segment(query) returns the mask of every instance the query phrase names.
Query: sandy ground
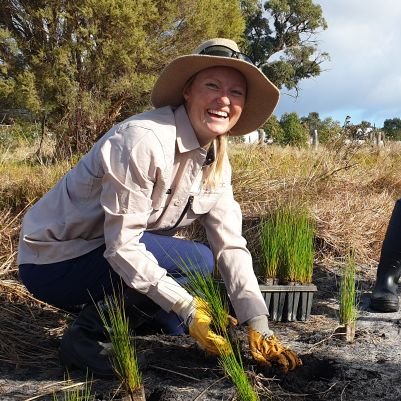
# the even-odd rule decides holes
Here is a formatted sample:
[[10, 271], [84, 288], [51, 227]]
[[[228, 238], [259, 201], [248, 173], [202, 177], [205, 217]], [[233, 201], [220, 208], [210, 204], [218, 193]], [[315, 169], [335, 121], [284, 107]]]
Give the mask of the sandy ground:
[[[325, 269], [317, 269], [313, 280], [319, 289], [314, 296], [311, 316], [304, 322], [271, 322], [271, 326], [280, 340], [298, 352], [304, 362], [303, 366], [285, 376], [275, 369], [260, 369], [253, 362], [247, 349], [245, 331], [239, 330], [239, 337], [242, 341], [244, 364], [259, 393], [261, 400], [286, 400], [392, 401], [401, 400], [401, 313], [379, 314], [369, 310], [369, 296], [373, 283], [371, 279], [360, 280], [359, 286], [361, 294], [355, 341], [349, 345], [342, 334], [335, 332], [338, 325], [338, 278], [336, 272]], [[229, 379], [224, 377], [215, 359], [205, 356], [188, 336], [172, 337], [159, 335], [138, 337], [136, 342], [141, 364], [147, 401], [168, 401], [235, 400], [235, 390]], [[36, 368], [17, 367], [0, 362], [0, 401], [31, 400], [53, 400], [53, 391], [62, 389], [65, 374], [56, 357]], [[95, 379], [92, 385], [92, 393], [96, 393], [95, 400], [120, 400], [117, 381]], [[70, 376], [76, 381], [83, 380], [85, 375], [75, 370]], [[48, 346], [55, 348], [56, 355], [57, 342], [52, 341]], [[61, 393], [57, 393], [60, 400], [64, 399]]]

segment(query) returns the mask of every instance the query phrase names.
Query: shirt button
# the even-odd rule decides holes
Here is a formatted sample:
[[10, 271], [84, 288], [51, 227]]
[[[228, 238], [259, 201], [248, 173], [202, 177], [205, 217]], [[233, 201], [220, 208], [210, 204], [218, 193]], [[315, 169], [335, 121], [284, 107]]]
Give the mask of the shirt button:
[[177, 206], [181, 205], [182, 202], [179, 200], [175, 200], [174, 203], [175, 206]]

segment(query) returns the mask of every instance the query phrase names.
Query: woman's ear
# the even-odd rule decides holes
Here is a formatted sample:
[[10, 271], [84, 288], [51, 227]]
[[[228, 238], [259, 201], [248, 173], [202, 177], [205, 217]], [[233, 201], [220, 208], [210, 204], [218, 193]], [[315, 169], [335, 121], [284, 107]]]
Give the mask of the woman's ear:
[[185, 85], [182, 92], [183, 96], [183, 97], [185, 100], [186, 101], [188, 100], [190, 87], [191, 86]]
[[190, 92], [192, 85], [192, 84], [195, 79], [196, 75], [193, 76], [187, 80], [183, 88], [182, 93], [183, 96], [185, 101], [188, 101], [189, 95], [190, 97]]

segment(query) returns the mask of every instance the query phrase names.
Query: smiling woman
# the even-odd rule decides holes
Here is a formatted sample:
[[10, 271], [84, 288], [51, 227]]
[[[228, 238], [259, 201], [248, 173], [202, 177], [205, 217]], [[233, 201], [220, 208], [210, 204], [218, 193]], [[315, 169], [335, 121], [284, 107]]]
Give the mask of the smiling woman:
[[[230, 40], [218, 38], [203, 42], [193, 54], [179, 57], [166, 66], [159, 77], [152, 93], [152, 101], [156, 109], [129, 118], [113, 127], [93, 147], [50, 191], [28, 210], [23, 220], [18, 256], [21, 279], [34, 296], [48, 303], [67, 310], [86, 305], [63, 337], [60, 350], [62, 361], [68, 367], [75, 366], [99, 376], [113, 376], [114, 371], [102, 346], [108, 340], [93, 300], [104, 304], [104, 298], [120, 285], [132, 328], [143, 332], [150, 329], [173, 335], [189, 332], [192, 337], [211, 353], [218, 353], [226, 340], [213, 332], [213, 326], [185, 287], [187, 280], [180, 267], [184, 264], [194, 270], [211, 275], [216, 265], [224, 281], [238, 320], [248, 325], [251, 351], [258, 361], [268, 365], [273, 362], [291, 370], [301, 363], [293, 352], [280, 346], [268, 327], [267, 308], [259, 289], [250, 254], [242, 234], [242, 215], [231, 188], [231, 168], [225, 148], [226, 135], [243, 135], [260, 127], [274, 110], [279, 98], [278, 90], [250, 60], [240, 52], [236, 43]], [[174, 237], [177, 230], [196, 220], [205, 228], [208, 244], [202, 244]], [[271, 349], [283, 350], [272, 354]]]
[[201, 146], [208, 145], [216, 136], [227, 134], [240, 118], [246, 99], [246, 81], [243, 75], [235, 69], [226, 67], [212, 67], [198, 73], [184, 88], [183, 92], [186, 110], [199, 142]]

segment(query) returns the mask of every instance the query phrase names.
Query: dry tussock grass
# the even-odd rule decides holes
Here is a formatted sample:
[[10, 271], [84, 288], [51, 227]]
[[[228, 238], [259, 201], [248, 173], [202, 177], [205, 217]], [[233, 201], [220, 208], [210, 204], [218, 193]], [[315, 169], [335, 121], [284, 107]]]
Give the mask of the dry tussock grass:
[[[366, 146], [362, 148], [334, 144], [329, 148], [323, 148], [317, 151], [310, 149], [281, 148], [273, 146], [236, 145], [230, 149], [233, 172], [233, 182], [236, 198], [241, 204], [244, 216], [244, 234], [257, 264], [259, 252], [259, 220], [283, 203], [303, 203], [307, 205], [317, 226], [317, 261], [329, 265], [337, 262], [337, 258], [344, 256], [348, 248], [352, 247], [359, 265], [370, 266], [365, 272], [373, 278], [375, 265], [379, 256], [382, 239], [395, 201], [401, 195], [401, 181], [399, 173], [401, 154], [399, 146], [394, 145], [379, 149]], [[69, 167], [65, 165], [53, 166], [32, 166], [14, 163], [0, 165], [0, 360], [17, 365], [34, 365], [57, 360], [54, 350], [57, 346], [48, 348], [49, 341], [57, 343], [69, 317], [57, 310], [32, 298], [19, 281], [15, 259], [20, 220], [25, 208], [46, 192]], [[202, 239], [204, 235], [196, 224], [185, 232], [192, 238]]]
[[401, 147], [396, 144], [379, 149], [368, 146], [345, 145], [336, 143], [330, 147], [317, 150], [243, 145], [231, 149], [231, 158], [234, 172], [233, 183], [236, 197], [241, 204], [245, 220], [244, 233], [254, 254], [259, 255], [258, 224], [260, 216], [267, 215], [279, 205], [287, 203], [302, 203], [307, 205], [316, 224], [317, 232], [316, 244], [317, 261], [326, 264], [337, 263], [338, 257], [344, 257], [349, 247], [353, 248], [358, 264], [374, 266], [379, 258], [381, 244], [394, 203], [401, 193], [401, 181], [399, 173]]
[[15, 262], [17, 241], [19, 230], [21, 213], [16, 215], [3, 209], [0, 213], [0, 361], [9, 363], [16, 367], [23, 366], [39, 366], [44, 363], [57, 364], [57, 346], [48, 346], [57, 341], [57, 337], [61, 334], [65, 327], [68, 317], [64, 315], [60, 311], [33, 298], [19, 281]]

